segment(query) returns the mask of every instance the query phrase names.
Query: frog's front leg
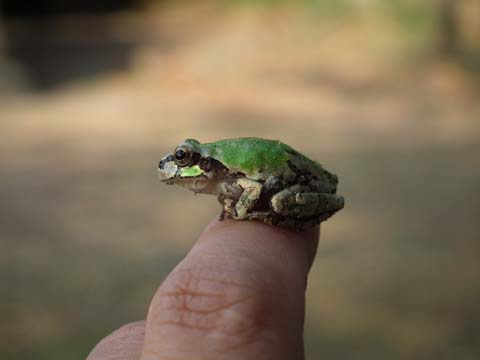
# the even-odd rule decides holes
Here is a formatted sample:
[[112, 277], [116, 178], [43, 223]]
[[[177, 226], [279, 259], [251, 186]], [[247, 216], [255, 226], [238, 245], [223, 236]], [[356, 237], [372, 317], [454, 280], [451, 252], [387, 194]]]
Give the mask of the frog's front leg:
[[234, 219], [243, 220], [247, 219], [249, 214], [252, 210], [258, 200], [259, 200], [262, 188], [262, 184], [256, 181], [246, 178], [239, 178], [236, 183], [243, 191], [237, 202], [236, 201]]
[[234, 210], [234, 201], [223, 194], [220, 194], [217, 199], [218, 201], [222, 206], [222, 211], [219, 216], [219, 219], [222, 220], [229, 218], [233, 218]]
[[297, 184], [283, 190], [273, 196], [270, 203], [273, 211], [276, 213], [286, 217], [299, 219], [304, 218], [318, 218], [323, 221], [345, 206], [343, 197], [335, 194], [314, 192], [307, 186]]

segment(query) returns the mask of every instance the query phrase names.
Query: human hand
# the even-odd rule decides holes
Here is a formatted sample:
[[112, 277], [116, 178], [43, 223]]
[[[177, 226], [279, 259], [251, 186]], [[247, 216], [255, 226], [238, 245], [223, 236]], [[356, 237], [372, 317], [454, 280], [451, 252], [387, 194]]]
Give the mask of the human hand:
[[125, 325], [105, 338], [93, 349], [87, 360], [123, 360], [238, 359], [304, 359], [303, 330], [307, 276], [315, 256], [319, 234], [319, 227], [298, 233], [256, 222], [226, 220], [222, 221], [213, 220], [189, 253], [164, 280], [151, 301], [146, 320]]

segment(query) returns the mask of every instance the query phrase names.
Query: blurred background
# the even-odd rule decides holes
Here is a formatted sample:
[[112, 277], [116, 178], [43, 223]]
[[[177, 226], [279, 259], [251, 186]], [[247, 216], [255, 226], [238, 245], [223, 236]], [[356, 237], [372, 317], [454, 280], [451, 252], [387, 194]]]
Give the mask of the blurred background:
[[163, 277], [182, 258], [219, 208], [214, 198], [163, 185], [155, 178], [158, 159], [186, 137], [206, 142], [228, 137], [253, 136], [279, 139], [318, 160], [340, 177], [339, 193], [346, 197], [346, 208], [323, 225], [319, 253], [309, 281], [306, 327], [306, 359], [478, 359], [480, 355], [480, 159], [480, 0], [381, 0], [225, 1], [45, 0], [32, 2], [0, 1], [0, 308], [0, 359], [84, 359], [98, 340], [122, 324], [144, 318], [149, 301]]

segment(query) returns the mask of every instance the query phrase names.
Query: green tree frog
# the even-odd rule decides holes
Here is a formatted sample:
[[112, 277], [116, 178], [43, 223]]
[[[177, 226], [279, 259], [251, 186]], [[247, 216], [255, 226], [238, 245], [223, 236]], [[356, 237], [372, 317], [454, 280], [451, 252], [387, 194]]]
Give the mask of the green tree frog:
[[160, 160], [158, 168], [159, 177], [162, 182], [180, 185], [196, 193], [203, 193], [215, 195], [222, 206], [221, 219], [229, 218], [237, 220], [259, 220], [269, 224], [283, 226], [299, 231], [318, 224], [325, 220], [344, 207], [344, 197], [335, 194], [338, 181], [337, 176], [327, 171], [319, 164], [280, 141], [249, 137], [223, 140], [203, 144], [193, 139], [187, 139], [176, 147], [172, 153], [167, 155]]

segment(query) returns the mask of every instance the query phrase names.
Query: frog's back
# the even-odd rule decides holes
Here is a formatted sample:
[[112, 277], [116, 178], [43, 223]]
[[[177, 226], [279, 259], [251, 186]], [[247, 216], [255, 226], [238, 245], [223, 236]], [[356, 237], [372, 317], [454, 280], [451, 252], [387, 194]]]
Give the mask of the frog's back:
[[270, 140], [252, 137], [246, 138], [228, 139], [210, 143], [202, 144], [204, 156], [210, 156], [220, 161], [231, 169], [243, 173], [247, 176], [254, 179], [265, 179], [273, 175], [277, 175], [281, 174], [291, 166], [297, 164], [305, 170], [308, 170], [314, 174], [324, 176], [325, 170], [317, 163], [311, 160], [289, 146], [277, 140]]

